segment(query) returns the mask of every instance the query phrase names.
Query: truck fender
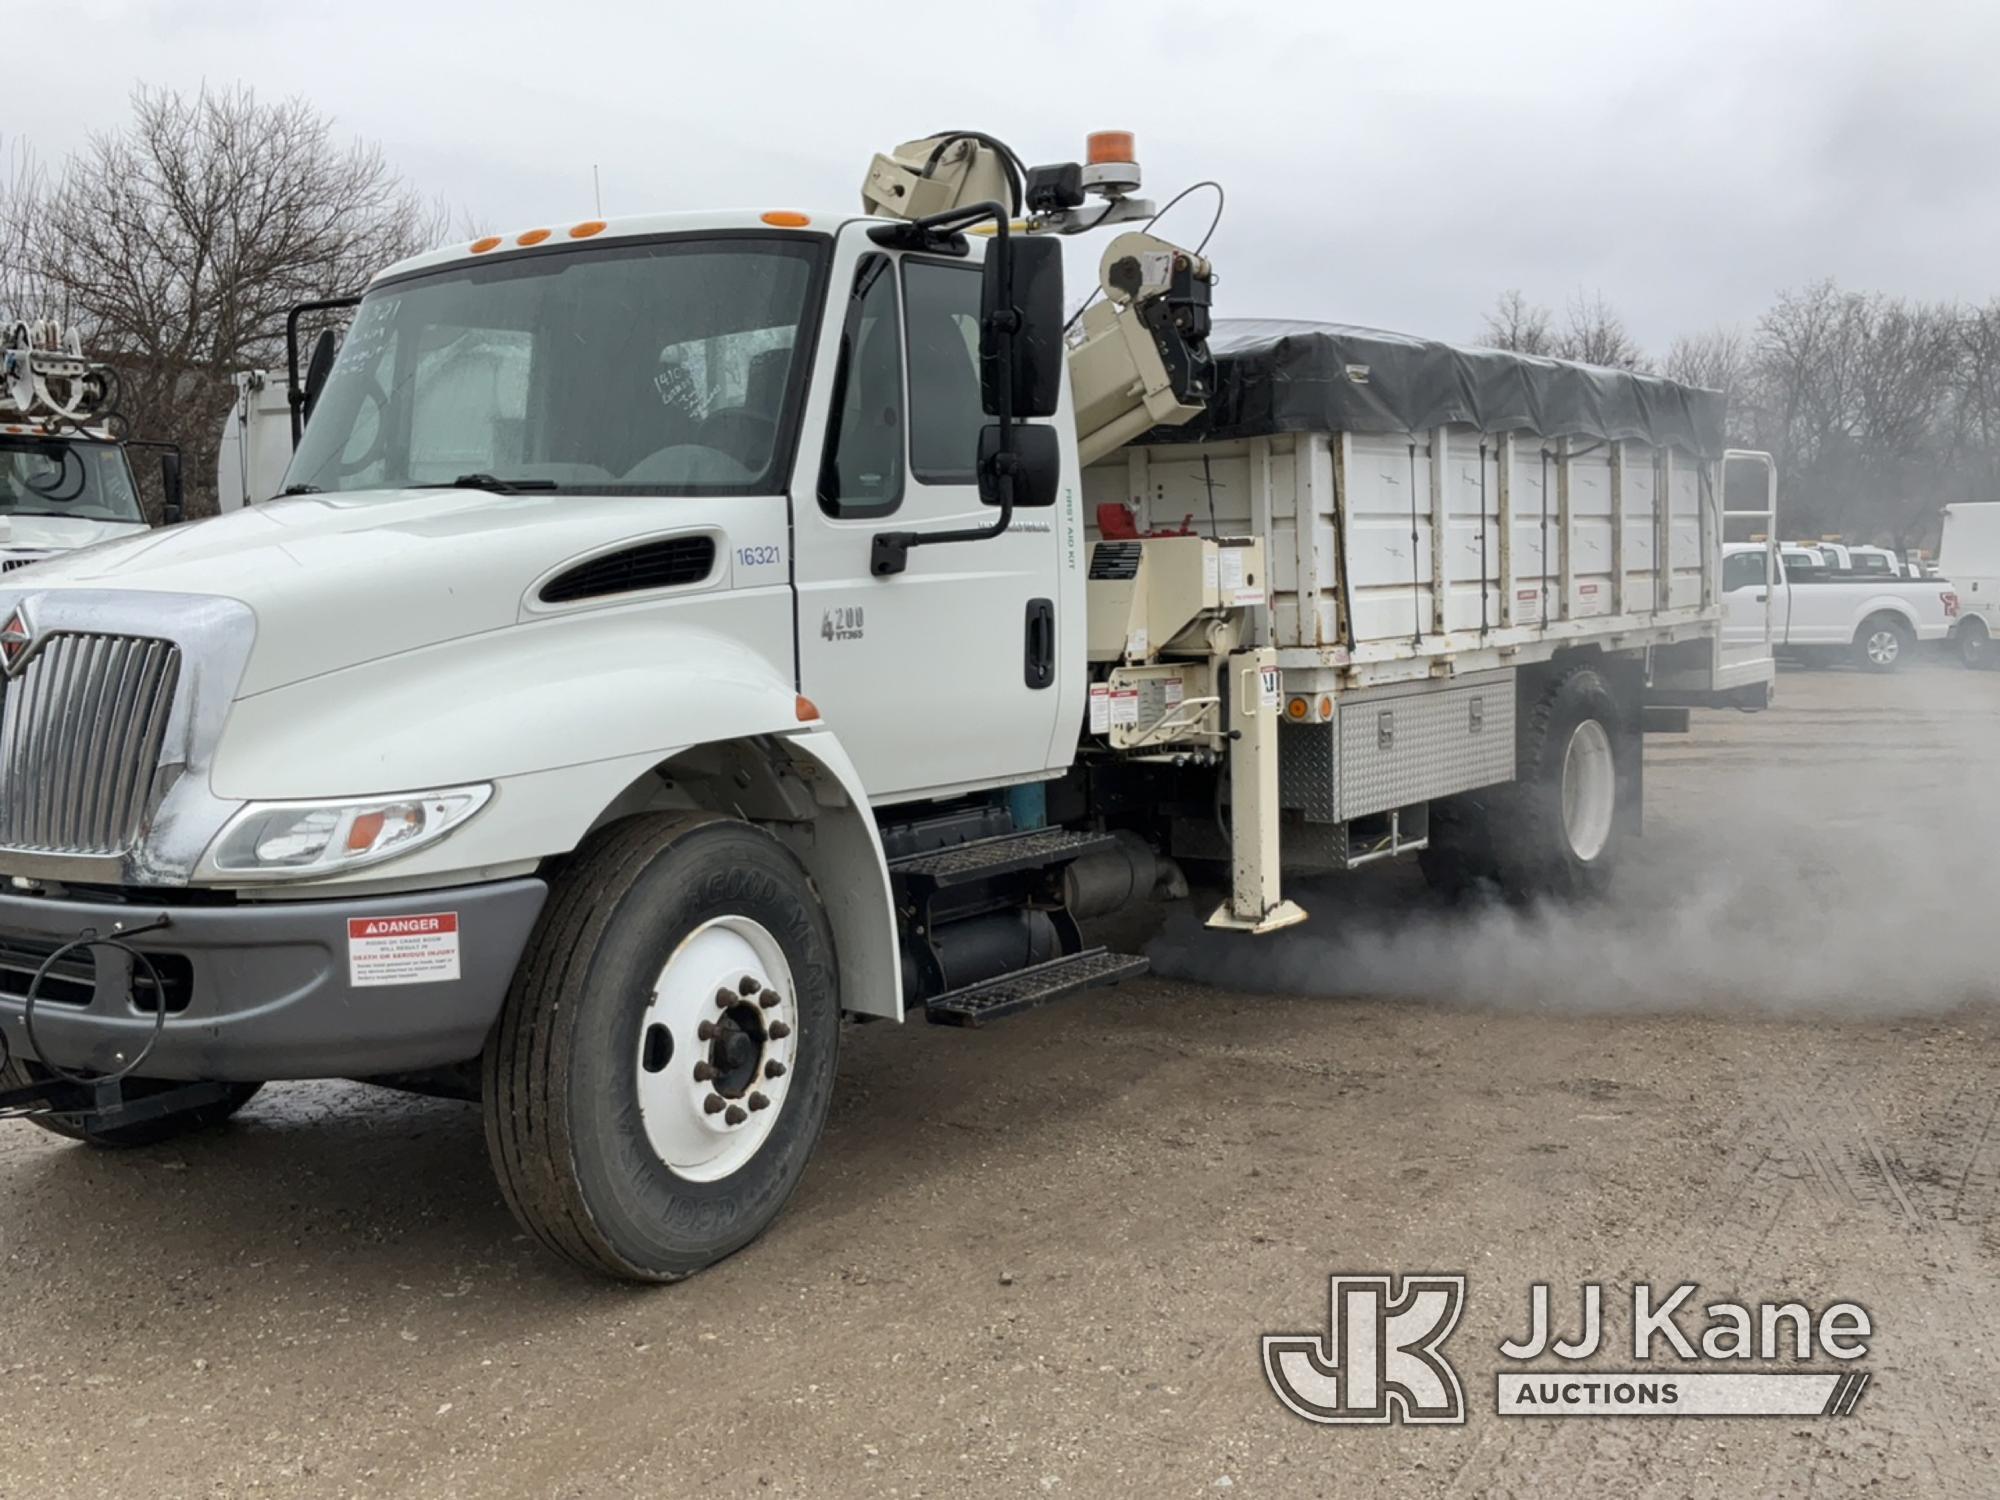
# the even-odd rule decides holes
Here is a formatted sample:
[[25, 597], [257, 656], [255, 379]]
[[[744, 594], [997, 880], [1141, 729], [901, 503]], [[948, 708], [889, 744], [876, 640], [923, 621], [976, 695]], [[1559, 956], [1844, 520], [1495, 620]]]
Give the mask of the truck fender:
[[1868, 620], [1878, 615], [1887, 614], [1896, 616], [1909, 626], [1913, 633], [1919, 633], [1921, 623], [1916, 610], [1908, 601], [1894, 594], [1880, 594], [1868, 598], [1852, 616], [1850, 636], [1857, 634]]
[[746, 810], [732, 797], [711, 797], [707, 805], [761, 822], [791, 847], [817, 885], [839, 948], [844, 1009], [902, 1019], [902, 1001], [894, 915], [882, 846], [866, 791], [834, 731], [807, 719], [788, 673], [736, 636], [680, 624], [641, 633], [600, 615], [469, 637], [308, 679], [236, 701], [210, 774], [213, 794], [226, 801], [299, 800], [376, 795], [489, 780], [497, 789], [492, 803], [460, 831], [408, 857], [313, 886], [319, 889], [434, 880], [499, 878], [575, 848], [594, 825], [659, 804], [661, 770], [714, 747], [755, 746], [759, 755], [781, 754], [799, 770], [809, 798], [799, 806]]

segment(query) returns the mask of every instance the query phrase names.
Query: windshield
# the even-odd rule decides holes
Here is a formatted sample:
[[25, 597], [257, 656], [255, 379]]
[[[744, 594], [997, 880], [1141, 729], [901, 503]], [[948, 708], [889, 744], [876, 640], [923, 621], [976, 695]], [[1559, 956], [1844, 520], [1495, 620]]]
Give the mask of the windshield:
[[124, 450], [115, 443], [0, 435], [0, 517], [38, 515], [116, 522], [143, 523], [144, 519]]
[[449, 484], [468, 476], [592, 493], [689, 494], [768, 493], [783, 489], [802, 374], [795, 356], [822, 253], [819, 240], [740, 236], [629, 243], [465, 264], [390, 284], [364, 297], [290, 467], [285, 487], [340, 492]]

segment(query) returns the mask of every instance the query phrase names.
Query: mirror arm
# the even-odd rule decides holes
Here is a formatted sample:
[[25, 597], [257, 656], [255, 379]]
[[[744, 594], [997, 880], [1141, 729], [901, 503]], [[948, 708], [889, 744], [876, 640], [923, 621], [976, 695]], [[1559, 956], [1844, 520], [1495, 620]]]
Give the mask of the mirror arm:
[[356, 306], [361, 299], [359, 294], [301, 303], [291, 308], [286, 319], [287, 375], [287, 394], [290, 416], [292, 446], [296, 450], [302, 435], [306, 396], [301, 383], [299, 369], [299, 329], [302, 316], [311, 312], [342, 310]]
[[[994, 473], [1000, 496], [999, 513], [988, 525], [941, 532], [896, 531], [875, 534], [871, 542], [870, 567], [873, 577], [893, 576], [906, 570], [909, 550], [918, 546], [991, 540], [1005, 534], [1012, 520], [1016, 457], [1009, 448], [1013, 427], [1011, 380], [1003, 384], [997, 416], [1000, 438]], [[953, 234], [990, 218], [996, 226], [989, 255], [997, 259], [1000, 281], [1011, 290], [1010, 213], [998, 203], [990, 201], [958, 208], [912, 222], [908, 229], [924, 239]], [[1000, 337], [1003, 364], [1011, 368], [1015, 337], [1022, 321], [1018, 309], [1010, 306], [996, 316], [993, 332]]]

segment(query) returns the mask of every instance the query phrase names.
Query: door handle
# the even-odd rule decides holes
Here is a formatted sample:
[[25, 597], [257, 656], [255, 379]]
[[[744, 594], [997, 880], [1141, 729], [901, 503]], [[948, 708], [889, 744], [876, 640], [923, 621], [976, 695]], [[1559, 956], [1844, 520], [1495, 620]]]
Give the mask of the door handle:
[[1028, 600], [1025, 612], [1025, 648], [1024, 681], [1029, 689], [1045, 689], [1053, 684], [1055, 677], [1055, 619], [1053, 602], [1045, 598]]

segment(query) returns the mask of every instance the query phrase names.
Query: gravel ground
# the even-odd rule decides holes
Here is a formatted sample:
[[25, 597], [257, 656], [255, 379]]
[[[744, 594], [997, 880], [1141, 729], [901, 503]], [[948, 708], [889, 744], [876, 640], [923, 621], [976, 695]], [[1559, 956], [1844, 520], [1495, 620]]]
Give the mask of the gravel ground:
[[[1150, 939], [1162, 976], [973, 1032], [876, 1026], [849, 1031], [833, 1121], [799, 1196], [762, 1242], [688, 1284], [648, 1292], [589, 1282], [544, 1258], [515, 1230], [488, 1178], [475, 1109], [336, 1085], [271, 1088], [229, 1130], [146, 1153], [102, 1154], [0, 1123], [0, 1496], [196, 1496], [1125, 1495], [1992, 1495], [2000, 1379], [2000, 1051], [1990, 893], [2000, 741], [2000, 679], [1932, 666], [1883, 680], [1845, 671], [1788, 674], [1770, 714], [1697, 716], [1693, 733], [1649, 746], [1649, 825], [1607, 907], [1585, 912], [1440, 911], [1403, 869], [1304, 890], [1312, 926], [1261, 946], [1221, 945], [1173, 917]], [[1846, 1420], [1516, 1420], [1493, 1414], [1498, 1341], [1521, 1332], [1532, 1280], [1550, 1280], [1572, 1318], [1577, 1283], [1701, 1282], [1701, 1298], [1858, 1300], [1874, 1319], [1867, 1400]], [[1463, 1427], [1313, 1427], [1280, 1408], [1260, 1371], [1260, 1333], [1324, 1331], [1330, 1271], [1465, 1271], [1469, 1306], [1448, 1347], [1469, 1395]]]

